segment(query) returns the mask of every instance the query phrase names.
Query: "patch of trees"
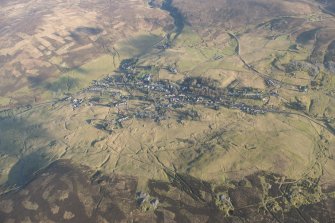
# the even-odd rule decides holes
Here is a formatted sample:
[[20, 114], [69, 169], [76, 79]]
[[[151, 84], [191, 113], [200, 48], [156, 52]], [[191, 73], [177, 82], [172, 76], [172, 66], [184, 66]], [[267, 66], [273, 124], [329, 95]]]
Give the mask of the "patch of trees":
[[314, 28], [316, 29], [308, 30], [306, 31], [301, 33], [297, 38], [297, 43], [302, 44], [307, 44], [309, 42], [314, 40], [315, 38], [315, 36], [319, 30], [319, 28]]
[[330, 72], [334, 74], [335, 74], [335, 62], [331, 61], [327, 61], [325, 65], [329, 72]]
[[286, 103], [286, 107], [294, 110], [302, 111], [306, 110], [306, 106], [302, 101], [298, 100], [294, 101]]
[[191, 110], [180, 111], [178, 117], [178, 121], [181, 122], [183, 120], [187, 120], [198, 121], [200, 120], [200, 116], [198, 112], [195, 110], [193, 109], [189, 109]]
[[299, 71], [304, 71], [308, 73], [311, 77], [314, 77], [319, 74], [320, 70], [317, 66], [314, 65], [304, 61], [297, 61], [295, 60], [286, 65], [286, 72], [289, 73], [293, 73]]
[[181, 85], [187, 87], [196, 87], [200, 88], [203, 87], [207, 87], [214, 90], [219, 86], [219, 82], [216, 80], [210, 78], [194, 77], [189, 77], [185, 78]]
[[324, 65], [330, 72], [335, 74], [335, 41], [334, 41], [328, 46], [327, 53], [325, 54], [324, 61]]

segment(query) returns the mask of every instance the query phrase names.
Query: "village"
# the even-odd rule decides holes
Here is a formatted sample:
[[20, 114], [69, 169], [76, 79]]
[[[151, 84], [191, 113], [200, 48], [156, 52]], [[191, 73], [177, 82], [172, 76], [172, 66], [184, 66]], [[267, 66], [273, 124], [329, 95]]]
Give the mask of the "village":
[[[233, 85], [223, 88], [219, 87], [217, 81], [207, 78], [186, 76], [182, 81], [174, 82], [167, 80], [158, 80], [152, 72], [152, 66], [136, 66], [137, 59], [130, 59], [122, 61], [118, 71], [112, 74], [108, 75], [102, 79], [93, 81], [90, 86], [82, 91], [82, 93], [91, 93], [95, 95], [89, 99], [71, 97], [67, 99], [74, 110], [84, 105], [93, 106], [102, 106], [116, 109], [114, 120], [100, 120], [93, 122], [95, 127], [110, 132], [116, 128], [122, 128], [125, 121], [132, 119], [152, 120], [158, 123], [163, 120], [174, 118], [181, 124], [185, 120], [197, 120], [200, 116], [196, 110], [190, 108], [190, 106], [202, 105], [207, 108], [218, 110], [222, 107], [230, 109], [236, 109], [251, 115], [262, 115], [272, 112], [277, 113], [282, 112], [278, 109], [271, 106], [266, 106], [267, 101], [272, 97], [279, 97], [278, 93], [271, 91], [264, 91], [249, 87], [237, 87]], [[167, 66], [167, 70], [173, 73], [178, 71], [172, 66]], [[265, 84], [272, 84], [273, 82], [267, 79]], [[305, 92], [307, 88], [302, 88], [299, 92]], [[133, 105], [135, 101], [141, 103], [136, 103], [136, 107]], [[253, 101], [256, 103], [249, 103]]]

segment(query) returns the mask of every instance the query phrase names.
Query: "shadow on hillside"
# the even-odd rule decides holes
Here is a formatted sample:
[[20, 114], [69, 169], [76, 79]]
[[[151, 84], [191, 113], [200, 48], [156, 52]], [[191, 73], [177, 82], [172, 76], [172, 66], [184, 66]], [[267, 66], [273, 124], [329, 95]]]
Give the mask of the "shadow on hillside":
[[32, 123], [21, 118], [7, 118], [0, 121], [0, 154], [4, 157], [18, 157], [19, 159], [16, 164], [12, 167], [8, 175], [8, 181], [5, 185], [10, 186], [14, 185], [21, 186], [28, 181], [34, 172], [46, 165], [49, 161], [48, 154], [40, 152], [41, 148], [48, 146], [52, 139], [48, 132], [39, 124]]

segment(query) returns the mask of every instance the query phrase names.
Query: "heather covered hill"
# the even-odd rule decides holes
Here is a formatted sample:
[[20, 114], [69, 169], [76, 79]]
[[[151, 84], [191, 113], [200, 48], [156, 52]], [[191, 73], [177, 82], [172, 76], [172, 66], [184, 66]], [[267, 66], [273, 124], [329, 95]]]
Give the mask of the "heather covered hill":
[[308, 15], [317, 11], [317, 7], [309, 1], [303, 1], [297, 0], [293, 1], [263, 0], [237, 0], [233, 1], [229, 0], [214, 0], [204, 1], [198, 0], [192, 1], [192, 5], [188, 0], [179, 0], [173, 2], [184, 14], [188, 22], [193, 26], [216, 26], [220, 25], [224, 27], [237, 26], [245, 26], [263, 22], [271, 18], [278, 17]]
[[[169, 222], [173, 223], [188, 222], [243, 223], [246, 218], [249, 222], [266, 223], [271, 222], [275, 219], [280, 222], [313, 222], [313, 218], [325, 222], [329, 222], [333, 219], [332, 212], [335, 206], [335, 199], [331, 198], [308, 205], [299, 207], [295, 210], [287, 210], [284, 214], [267, 212], [266, 209], [274, 210], [284, 208], [285, 200], [280, 190], [291, 190], [294, 186], [286, 180], [286, 185], [282, 186], [273, 180], [280, 179], [280, 176], [259, 173], [251, 175], [240, 181], [236, 181], [229, 185], [228, 194], [223, 193], [227, 188], [219, 187], [212, 183], [200, 180], [186, 175], [179, 175], [184, 181], [176, 180], [170, 183], [161, 181], [151, 180], [148, 184], [148, 192], [137, 191], [138, 181], [137, 177], [114, 174], [107, 176], [98, 171], [94, 171], [82, 165], [78, 167], [67, 160], [59, 160], [38, 173], [21, 191], [10, 192], [2, 196], [0, 200], [0, 221], [5, 223], [14, 222], [49, 222], [98, 223], [113, 222], [117, 223], [124, 222]], [[224, 204], [227, 196], [236, 208], [229, 210], [230, 216], [225, 216], [225, 212], [216, 207]], [[271, 203], [264, 207], [258, 208], [257, 204], [262, 203], [263, 195], [262, 190], [274, 197]], [[327, 186], [319, 190], [328, 191]], [[270, 185], [270, 190], [264, 187]]]

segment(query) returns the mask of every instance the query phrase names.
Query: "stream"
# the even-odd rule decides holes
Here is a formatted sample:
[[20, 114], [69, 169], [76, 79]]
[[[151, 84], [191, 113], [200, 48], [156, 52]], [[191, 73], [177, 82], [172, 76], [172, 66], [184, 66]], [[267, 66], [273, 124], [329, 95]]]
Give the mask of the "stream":
[[[173, 0], [164, 0], [162, 4], [161, 5], [156, 3], [155, 0], [149, 0], [148, 3], [149, 4], [151, 8], [159, 8], [162, 10], [167, 11], [174, 21], [174, 31], [176, 34], [172, 40], [171, 41], [175, 40], [181, 33], [183, 31], [185, 24], [184, 17], [177, 7], [173, 6]], [[172, 35], [171, 34], [170, 32], [168, 36]]]

